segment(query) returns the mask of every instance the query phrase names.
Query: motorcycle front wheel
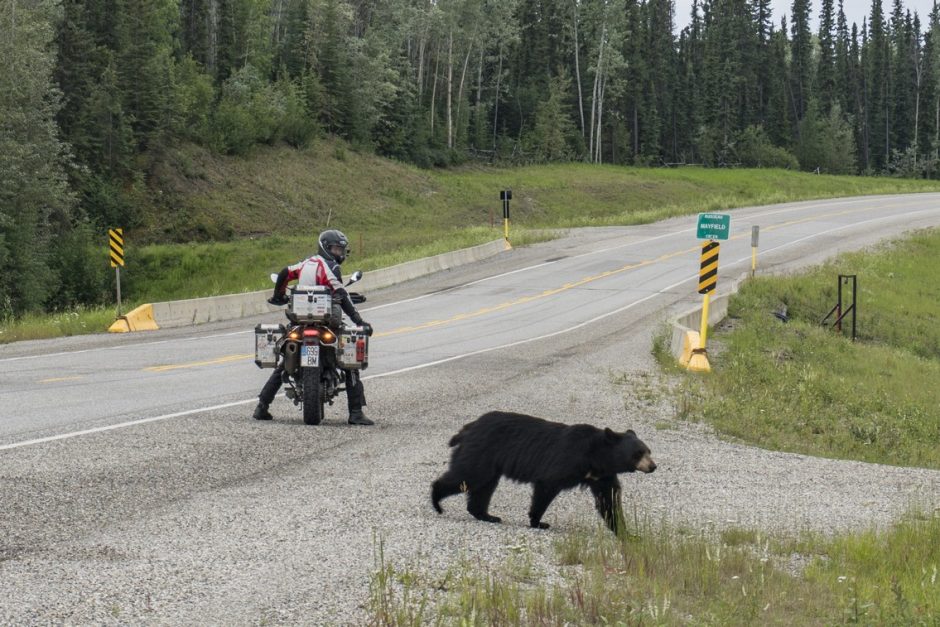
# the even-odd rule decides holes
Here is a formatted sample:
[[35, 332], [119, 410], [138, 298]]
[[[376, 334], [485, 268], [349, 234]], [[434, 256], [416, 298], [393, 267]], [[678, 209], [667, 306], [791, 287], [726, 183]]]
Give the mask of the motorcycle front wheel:
[[302, 369], [302, 379], [303, 393], [302, 406], [304, 423], [308, 425], [317, 425], [321, 423], [324, 415], [324, 405], [321, 398], [319, 369], [314, 367], [306, 367]]

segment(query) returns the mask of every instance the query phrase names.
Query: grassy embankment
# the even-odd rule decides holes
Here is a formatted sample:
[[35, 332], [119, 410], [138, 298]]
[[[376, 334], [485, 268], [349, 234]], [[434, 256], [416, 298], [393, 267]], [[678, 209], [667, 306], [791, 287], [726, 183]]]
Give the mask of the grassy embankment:
[[[172, 199], [173, 211], [142, 210], [140, 227], [126, 231], [126, 267], [122, 274], [122, 292], [127, 307], [141, 303], [258, 290], [268, 286], [268, 274], [314, 251], [315, 235], [328, 224], [343, 229], [351, 239], [353, 254], [347, 266], [369, 270], [502, 237], [499, 189], [513, 188], [511, 240], [518, 244], [543, 238], [539, 230], [585, 226], [636, 224], [709, 210], [818, 198], [865, 194], [940, 191], [940, 182], [876, 178], [822, 176], [777, 170], [646, 169], [576, 164], [497, 169], [478, 166], [431, 172], [347, 149], [342, 143], [323, 140], [303, 152], [283, 147], [261, 148], [245, 159], [214, 157], [192, 146], [179, 150], [156, 174], [159, 196]], [[101, 330], [112, 318], [110, 308], [59, 316], [31, 316], [22, 321], [0, 320], [0, 342]], [[101, 261], [107, 260], [103, 238]]]
[[[634, 519], [629, 537], [616, 539], [604, 530], [571, 533], [557, 544], [552, 558], [563, 574], [550, 585], [542, 584], [526, 548], [502, 565], [463, 564], [444, 575], [430, 576], [417, 565], [395, 568], [380, 561], [373, 588], [372, 610], [378, 624], [590, 624], [827, 625], [848, 623], [872, 625], [937, 625], [940, 621], [940, 511], [914, 511], [890, 529], [831, 536], [806, 534], [791, 538], [747, 529], [727, 529], [717, 536]], [[725, 436], [769, 448], [831, 457], [940, 468], [940, 323], [940, 283], [940, 231], [929, 231], [875, 251], [844, 255], [832, 263], [798, 276], [747, 281], [729, 307], [733, 323], [712, 334], [713, 374], [704, 377], [680, 371], [663, 355], [685, 396], [677, 405], [677, 420], [705, 421]], [[859, 275], [858, 343], [818, 324], [835, 301], [837, 273]], [[769, 313], [786, 303], [792, 320], [784, 325]]]

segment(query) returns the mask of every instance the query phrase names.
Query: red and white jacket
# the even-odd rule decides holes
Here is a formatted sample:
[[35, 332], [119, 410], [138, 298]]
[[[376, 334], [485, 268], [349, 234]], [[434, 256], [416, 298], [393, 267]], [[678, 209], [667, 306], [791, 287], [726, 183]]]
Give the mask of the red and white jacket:
[[355, 308], [342, 282], [341, 272], [339, 264], [334, 261], [329, 261], [318, 255], [314, 255], [297, 263], [282, 269], [278, 276], [274, 293], [283, 296], [286, 291], [287, 283], [294, 280], [298, 281], [298, 285], [311, 286], [327, 286], [333, 295], [341, 297], [341, 305], [344, 312], [355, 324], [360, 325], [364, 322]]
[[322, 256], [316, 255], [287, 267], [288, 273], [287, 281], [297, 280], [299, 285], [308, 286], [328, 286], [333, 293], [343, 288], [340, 269], [338, 264], [334, 264], [336, 268], [331, 268], [329, 263]]

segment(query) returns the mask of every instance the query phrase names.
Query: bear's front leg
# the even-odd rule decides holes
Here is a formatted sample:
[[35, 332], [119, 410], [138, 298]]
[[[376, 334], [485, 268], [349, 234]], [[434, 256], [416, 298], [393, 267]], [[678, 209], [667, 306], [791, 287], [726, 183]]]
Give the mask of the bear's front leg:
[[623, 528], [623, 514], [621, 504], [621, 485], [616, 475], [611, 475], [592, 480], [588, 484], [594, 496], [596, 509], [610, 530], [616, 534]]
[[543, 483], [536, 483], [534, 487], [531, 506], [529, 512], [530, 524], [531, 528], [547, 529], [551, 526], [547, 523], [541, 522], [542, 517], [550, 504], [561, 490], [556, 486]]

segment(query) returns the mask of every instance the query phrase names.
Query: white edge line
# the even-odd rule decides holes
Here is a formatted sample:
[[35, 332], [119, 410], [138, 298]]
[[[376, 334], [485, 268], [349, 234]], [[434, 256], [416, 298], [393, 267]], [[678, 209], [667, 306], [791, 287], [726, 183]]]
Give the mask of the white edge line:
[[[555, 332], [502, 345], [491, 347], [385, 373], [362, 377], [363, 380], [377, 379], [422, 369], [465, 358], [546, 339], [574, 331], [614, 315], [619, 314], [690, 281], [697, 280], [697, 275], [680, 281], [620, 308], [600, 315], [586, 321]], [[0, 445], [0, 450], [7, 450], [101, 432], [179, 417], [238, 406], [257, 402], [255, 398], [124, 422], [117, 424], [3, 445]], [[881, 217], [833, 228], [798, 239], [764, 251], [766, 253], [797, 244], [801, 242], [838, 231], [870, 223], [898, 217], [898, 215]], [[745, 257], [727, 265], [736, 265], [750, 260], [750, 257]], [[914, 215], [931, 211], [927, 209], [908, 213], [903, 215]]]
[[256, 401], [256, 399], [237, 401], [213, 406], [200, 408], [130, 421], [94, 428], [24, 441], [10, 444], [0, 445], [0, 450], [6, 450], [36, 444], [43, 443], [112, 430], [194, 414], [247, 404]]

